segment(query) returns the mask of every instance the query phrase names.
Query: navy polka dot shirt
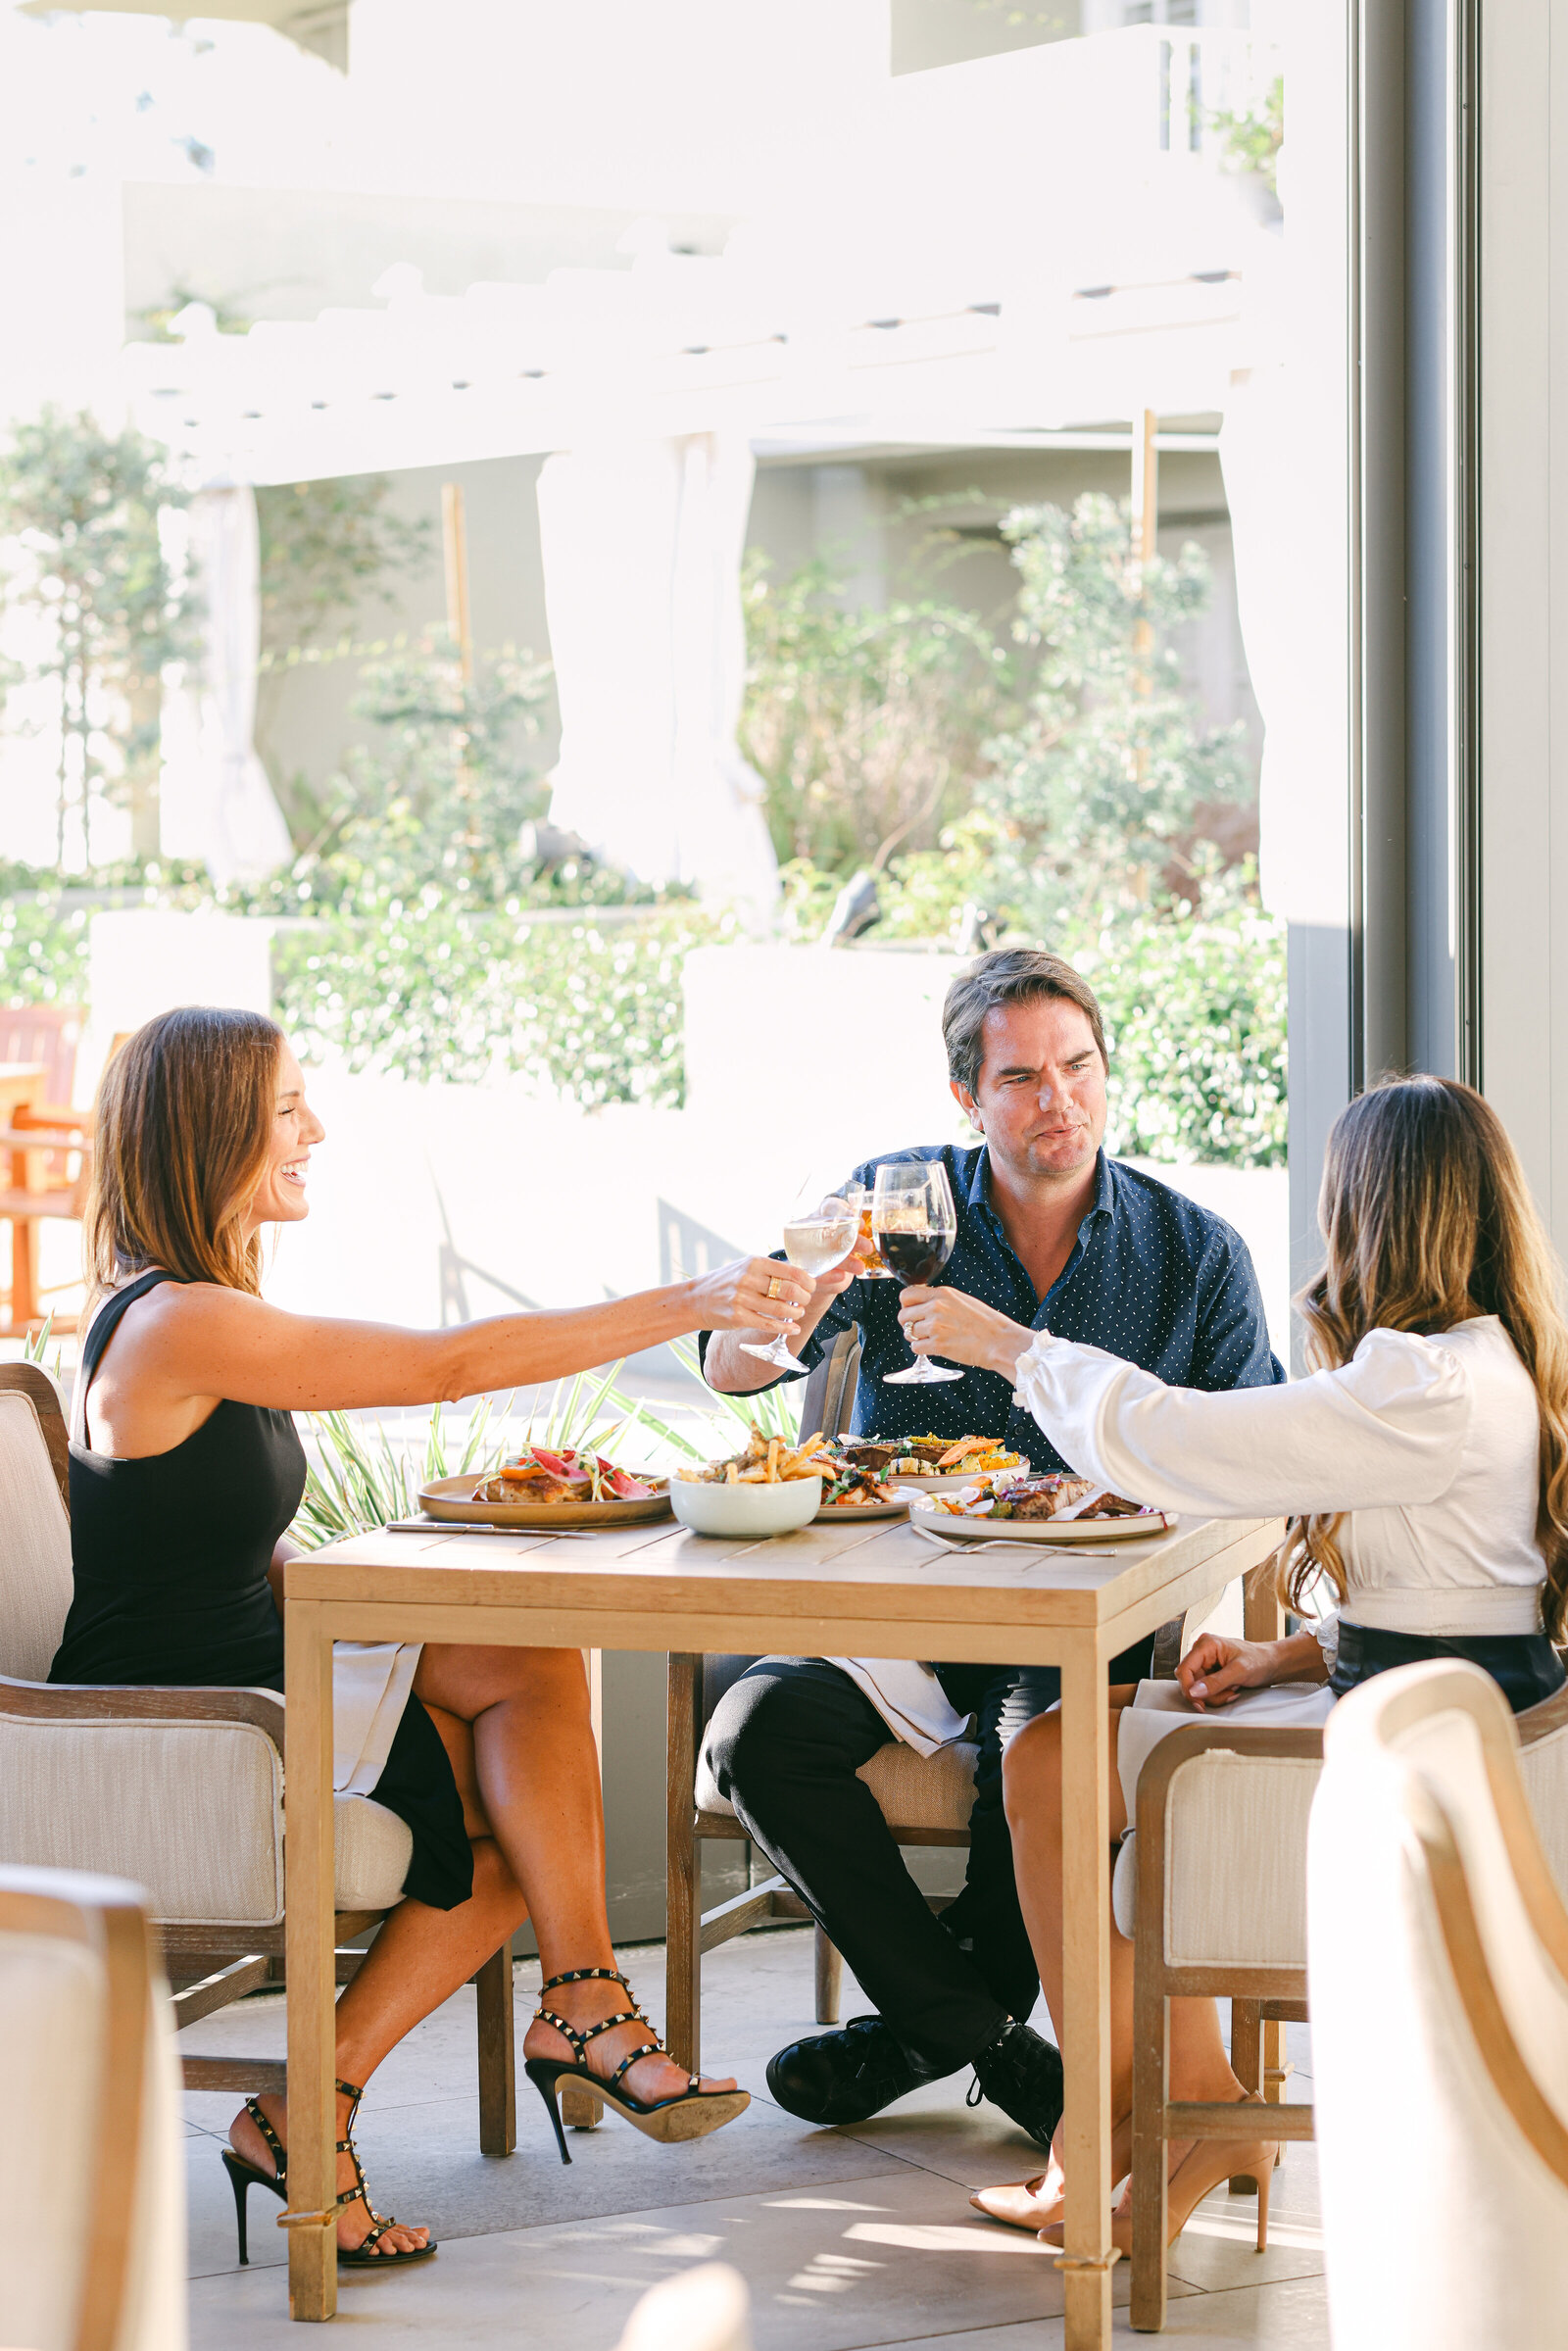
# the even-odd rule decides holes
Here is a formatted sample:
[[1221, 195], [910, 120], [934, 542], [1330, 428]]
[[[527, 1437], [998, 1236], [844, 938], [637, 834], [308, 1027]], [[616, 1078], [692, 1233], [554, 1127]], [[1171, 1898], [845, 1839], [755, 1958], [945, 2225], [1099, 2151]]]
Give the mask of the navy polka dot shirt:
[[[1271, 1351], [1256, 1276], [1245, 1242], [1226, 1222], [1155, 1179], [1099, 1153], [1096, 1195], [1063, 1271], [1041, 1300], [989, 1200], [987, 1147], [914, 1147], [900, 1156], [945, 1162], [957, 1213], [956, 1245], [938, 1281], [973, 1295], [1020, 1325], [1107, 1349], [1173, 1385], [1211, 1392], [1284, 1382], [1286, 1374]], [[1066, 1466], [1033, 1419], [1013, 1405], [1010, 1384], [994, 1372], [967, 1367], [963, 1380], [923, 1387], [884, 1386], [882, 1374], [907, 1367], [912, 1355], [897, 1320], [903, 1291], [895, 1282], [860, 1280], [833, 1302], [799, 1358], [809, 1371], [842, 1331], [858, 1324], [863, 1347], [852, 1429], [867, 1436], [996, 1436], [1028, 1457], [1037, 1471]], [[875, 1161], [855, 1169], [855, 1180], [873, 1186]]]

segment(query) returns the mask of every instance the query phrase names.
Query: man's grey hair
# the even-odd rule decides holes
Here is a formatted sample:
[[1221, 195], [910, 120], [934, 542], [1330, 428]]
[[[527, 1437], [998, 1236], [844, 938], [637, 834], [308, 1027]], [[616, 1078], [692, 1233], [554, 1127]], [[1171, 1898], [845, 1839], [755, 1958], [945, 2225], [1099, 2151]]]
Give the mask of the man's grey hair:
[[982, 956], [950, 985], [944, 1004], [943, 1027], [951, 1078], [974, 1096], [984, 1058], [984, 1018], [994, 1008], [1050, 998], [1070, 1002], [1086, 1014], [1102, 1062], [1109, 1068], [1101, 1006], [1086, 980], [1062, 958], [1042, 949], [998, 949]]

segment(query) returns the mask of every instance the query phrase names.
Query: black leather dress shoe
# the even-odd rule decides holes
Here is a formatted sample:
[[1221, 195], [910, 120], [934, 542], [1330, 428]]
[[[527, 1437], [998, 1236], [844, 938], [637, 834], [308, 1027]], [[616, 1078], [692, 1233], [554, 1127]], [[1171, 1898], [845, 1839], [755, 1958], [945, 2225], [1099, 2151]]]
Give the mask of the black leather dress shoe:
[[1028, 2027], [1008, 2018], [990, 2042], [973, 2059], [975, 2079], [967, 2103], [978, 2104], [983, 2097], [997, 2104], [1043, 2148], [1049, 2150], [1064, 2105], [1063, 2066], [1058, 2049]]
[[813, 2125], [832, 2127], [861, 2123], [933, 2076], [914, 2065], [891, 2030], [877, 2015], [865, 2015], [835, 2031], [798, 2040], [778, 2052], [765, 2068], [768, 2092], [784, 2110]]

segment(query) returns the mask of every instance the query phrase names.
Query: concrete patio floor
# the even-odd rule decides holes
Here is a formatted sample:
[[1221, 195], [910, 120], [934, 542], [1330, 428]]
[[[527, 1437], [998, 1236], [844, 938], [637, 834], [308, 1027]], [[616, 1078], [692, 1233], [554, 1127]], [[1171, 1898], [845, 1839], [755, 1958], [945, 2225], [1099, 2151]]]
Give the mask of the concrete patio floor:
[[[915, 2093], [858, 2131], [813, 2131], [766, 2099], [762, 2067], [778, 2045], [811, 2028], [812, 1951], [807, 1931], [752, 1934], [705, 1962], [705, 2063], [736, 2073], [753, 2093], [753, 2105], [731, 2128], [690, 2147], [661, 2148], [615, 2121], [571, 2137], [572, 2165], [561, 2167], [547, 2119], [519, 2068], [518, 2151], [507, 2160], [478, 2154], [472, 1991], [462, 1991], [394, 2052], [372, 2082], [357, 2136], [378, 2209], [430, 2225], [442, 2247], [435, 2261], [393, 2275], [344, 2274], [335, 2327], [361, 2351], [392, 2351], [416, 2337], [423, 2351], [496, 2344], [611, 2351], [640, 2292], [677, 2268], [716, 2257], [734, 2263], [751, 2284], [756, 2351], [1044, 2351], [1062, 2342], [1060, 2282], [1048, 2252], [1027, 2236], [987, 2224], [966, 2202], [972, 2185], [1026, 2176], [1039, 2159], [995, 2107], [965, 2108], [968, 2073]], [[1268, 2252], [1253, 2251], [1254, 2202], [1221, 2193], [1206, 2202], [1171, 2252], [1168, 2338], [1194, 2351], [1327, 2345], [1313, 2148], [1293, 2144], [1275, 2181]], [[231, 2194], [218, 2155], [238, 2098], [206, 2092], [187, 2096], [192, 2351], [296, 2351], [301, 2337], [286, 2320], [285, 2242], [271, 2199], [251, 2195], [251, 2267], [237, 2267]], [[282, 2052], [282, 1997], [256, 1998], [190, 2029], [193, 2047]], [[621, 1962], [657, 2018], [662, 2011], [662, 1949], [629, 1950]], [[516, 1969], [517, 2039], [536, 1999], [537, 1968]], [[1310, 2096], [1307, 2038], [1293, 2033], [1294, 2092]], [[846, 1978], [845, 2016], [863, 2005]]]

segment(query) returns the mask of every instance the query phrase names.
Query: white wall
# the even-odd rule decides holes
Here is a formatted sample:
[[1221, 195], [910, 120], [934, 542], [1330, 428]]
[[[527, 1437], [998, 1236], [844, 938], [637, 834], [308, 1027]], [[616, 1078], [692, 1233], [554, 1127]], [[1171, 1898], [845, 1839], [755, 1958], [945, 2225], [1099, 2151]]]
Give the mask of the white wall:
[[1482, 9], [1481, 490], [1482, 1014], [1483, 1083], [1518, 1146], [1559, 1249], [1568, 1249], [1568, 963], [1562, 920], [1568, 906], [1568, 4], [1550, 0], [1546, 6]]

